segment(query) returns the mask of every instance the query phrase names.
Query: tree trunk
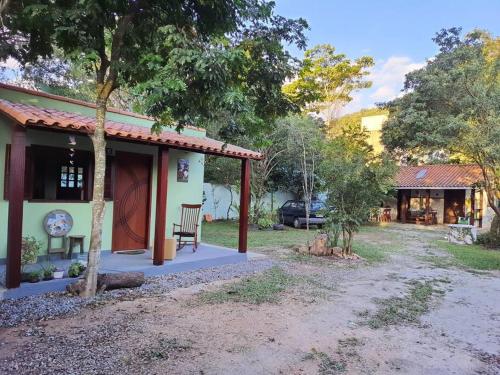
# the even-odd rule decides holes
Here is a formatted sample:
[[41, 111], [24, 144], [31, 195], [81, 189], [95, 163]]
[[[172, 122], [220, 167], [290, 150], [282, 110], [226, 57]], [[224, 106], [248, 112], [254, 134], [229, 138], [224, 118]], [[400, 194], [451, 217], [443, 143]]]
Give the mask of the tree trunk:
[[129, 288], [140, 287], [145, 281], [144, 272], [121, 272], [119, 273], [111, 273], [99, 274], [97, 280], [97, 285], [99, 290], [110, 290], [124, 288]]
[[90, 243], [87, 268], [85, 274], [85, 287], [82, 296], [87, 297], [94, 296], [97, 289], [97, 278], [100, 260], [100, 254], [102, 243], [102, 227], [105, 210], [104, 191], [106, 160], [105, 120], [107, 107], [106, 106], [108, 94], [104, 98], [100, 97], [97, 101], [96, 114], [96, 124], [94, 133], [91, 137], [94, 151], [94, 175], [93, 190], [92, 213], [92, 223]]
[[226, 216], [226, 220], [229, 220], [230, 218], [230, 213], [233, 203], [233, 193], [232, 186], [229, 184], [227, 184], [226, 187], [229, 191], [230, 195], [230, 203], [228, 207]]

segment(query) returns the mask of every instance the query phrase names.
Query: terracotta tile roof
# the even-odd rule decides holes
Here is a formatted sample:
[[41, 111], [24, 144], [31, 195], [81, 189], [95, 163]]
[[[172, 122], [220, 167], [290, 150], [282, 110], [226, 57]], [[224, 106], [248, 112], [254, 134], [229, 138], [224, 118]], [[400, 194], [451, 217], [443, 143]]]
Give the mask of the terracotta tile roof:
[[[261, 159], [260, 153], [229, 144], [206, 137], [197, 137], [180, 134], [174, 131], [164, 131], [159, 134], [151, 133], [150, 128], [111, 121], [107, 121], [105, 127], [107, 135], [112, 138], [127, 139], [146, 143], [163, 144], [177, 148], [212, 154], [230, 156], [240, 158]], [[53, 128], [76, 131], [87, 133], [93, 133], [95, 126], [95, 118], [67, 112], [18, 103], [14, 103], [0, 98], [0, 112], [13, 119], [23, 126]]]
[[[6, 89], [11, 91], [15, 91], [32, 95], [46, 98], [64, 102], [78, 105], [83, 106], [90, 108], [96, 108], [96, 104], [87, 102], [82, 100], [75, 99], [53, 94], [26, 88], [2, 83], [0, 83], [0, 88]], [[107, 111], [132, 117], [155, 121], [151, 117], [141, 114], [120, 109], [111, 107], [107, 107]], [[205, 130], [202, 128], [190, 125], [186, 125], [185, 127], [197, 130]]]
[[440, 165], [406, 166], [400, 168], [396, 176], [396, 187], [401, 188], [436, 188], [469, 187], [482, 180], [482, 176], [480, 168], [476, 165], [464, 165], [442, 164]]

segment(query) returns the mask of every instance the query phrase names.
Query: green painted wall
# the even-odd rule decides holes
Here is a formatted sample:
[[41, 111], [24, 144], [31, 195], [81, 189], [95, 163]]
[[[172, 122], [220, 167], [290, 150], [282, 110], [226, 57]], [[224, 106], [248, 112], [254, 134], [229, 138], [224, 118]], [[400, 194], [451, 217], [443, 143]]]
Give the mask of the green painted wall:
[[[169, 175], [167, 199], [167, 215], [166, 236], [172, 236], [172, 223], [180, 221], [181, 203], [202, 203], [204, 171], [204, 155], [195, 153], [171, 149], [169, 160]], [[71, 234], [82, 234], [87, 236], [85, 246], [88, 251], [90, 234], [91, 218], [91, 203], [34, 202], [24, 201], [23, 235], [31, 235], [44, 242], [40, 255], [46, 255], [47, 237], [42, 225], [43, 218], [50, 211], [56, 209], [63, 209], [67, 211], [73, 216], [74, 224]], [[154, 238], [156, 205], [157, 161], [158, 147], [150, 145], [113, 141], [109, 141], [107, 145], [113, 152], [123, 151], [147, 154], [153, 155], [149, 244], [152, 246]], [[32, 144], [59, 147], [68, 147], [68, 134], [28, 129], [27, 134], [27, 143]], [[0, 115], [0, 191], [3, 193], [4, 179], [5, 153], [5, 145], [10, 143], [11, 122]], [[7, 238], [7, 224], [8, 202], [4, 200], [2, 194], [0, 198], [0, 259], [6, 258]], [[113, 215], [113, 202], [107, 202], [103, 230], [103, 250], [111, 250]], [[190, 163], [189, 178], [189, 183], [177, 182], [177, 159], [188, 159]], [[83, 136], [76, 136], [76, 150], [92, 150], [90, 138]], [[5, 90], [0, 90], [0, 97], [5, 98]], [[71, 110], [64, 105], [64, 110]]]
[[[37, 106], [39, 107], [55, 109], [79, 114], [91, 117], [95, 117], [95, 109], [90, 107], [38, 96], [12, 90], [0, 87], [0, 98], [15, 102]], [[130, 116], [124, 114], [109, 112], [107, 114], [107, 119], [114, 121], [151, 128], [153, 121], [146, 119]], [[205, 131], [201, 129], [187, 128], [181, 133], [188, 135], [202, 137], [205, 135]], [[175, 128], [166, 127], [165, 130], [170, 131], [175, 131]]]

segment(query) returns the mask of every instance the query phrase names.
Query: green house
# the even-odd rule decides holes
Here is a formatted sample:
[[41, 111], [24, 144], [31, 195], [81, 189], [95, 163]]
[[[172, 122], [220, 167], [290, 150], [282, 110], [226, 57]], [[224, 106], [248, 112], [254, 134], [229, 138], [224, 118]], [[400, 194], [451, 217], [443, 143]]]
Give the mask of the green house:
[[[5, 264], [6, 274], [5, 284], [9, 289], [20, 285], [21, 243], [23, 236], [32, 236], [44, 243], [39, 256], [47, 255], [48, 236], [43, 224], [46, 215], [55, 210], [64, 210], [74, 219], [71, 233], [85, 236], [84, 249], [88, 251], [92, 212], [93, 162], [92, 144], [89, 136], [93, 133], [95, 118], [95, 105], [89, 103], [22, 88], [0, 84], [0, 187], [4, 189], [0, 201], [0, 264]], [[260, 159], [261, 154], [206, 137], [204, 129], [187, 127], [180, 133], [167, 127], [161, 134], [152, 134], [150, 129], [154, 121], [146, 116], [109, 108], [106, 125], [106, 163], [105, 192], [106, 208], [103, 225], [102, 249], [111, 251], [141, 249], [154, 249], [155, 256], [163, 246], [165, 236], [172, 236], [172, 224], [180, 222], [181, 204], [202, 205], [205, 154], [242, 159], [242, 189], [239, 252], [245, 252], [248, 217], [250, 159]], [[162, 265], [163, 260], [159, 255], [154, 262]]]

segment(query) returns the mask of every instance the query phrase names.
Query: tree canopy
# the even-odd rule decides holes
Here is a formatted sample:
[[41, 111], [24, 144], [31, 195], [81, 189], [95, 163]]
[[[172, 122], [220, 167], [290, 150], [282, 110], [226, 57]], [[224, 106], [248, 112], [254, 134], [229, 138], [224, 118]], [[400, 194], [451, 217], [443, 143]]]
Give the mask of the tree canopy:
[[329, 44], [316, 46], [306, 51], [297, 78], [284, 86], [283, 90], [296, 105], [309, 111], [322, 112], [327, 121], [331, 120], [339, 108], [352, 100], [351, 94], [354, 90], [371, 87], [371, 82], [366, 80], [368, 73], [367, 69], [375, 64], [372, 57], [363, 56], [353, 61], [344, 54], [338, 54], [333, 46]]
[[393, 152], [400, 150], [418, 153], [428, 151], [445, 150], [450, 153], [462, 155], [462, 160], [478, 164], [482, 171], [489, 204], [496, 214], [500, 216], [500, 209], [495, 203], [495, 198], [500, 200], [500, 38], [493, 38], [488, 33], [476, 30], [462, 37], [460, 27], [439, 31], [433, 39], [439, 47], [439, 53], [421, 69], [407, 74], [404, 87], [406, 94], [384, 105], [390, 112], [389, 119], [384, 126], [382, 139], [386, 147]]

